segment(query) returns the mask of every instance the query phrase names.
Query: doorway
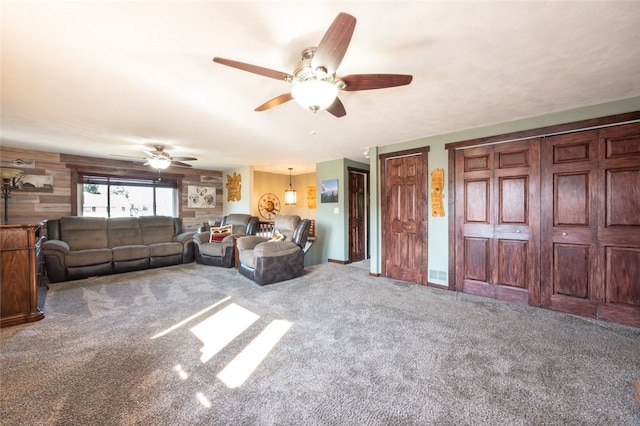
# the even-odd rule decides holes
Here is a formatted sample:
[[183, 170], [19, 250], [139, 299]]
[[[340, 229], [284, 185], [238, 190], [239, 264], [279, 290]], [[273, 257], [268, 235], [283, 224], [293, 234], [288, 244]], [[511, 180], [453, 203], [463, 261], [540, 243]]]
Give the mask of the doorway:
[[349, 193], [349, 202], [348, 206], [349, 212], [349, 261], [354, 262], [361, 261], [369, 258], [369, 246], [368, 242], [369, 230], [369, 171], [348, 167]]

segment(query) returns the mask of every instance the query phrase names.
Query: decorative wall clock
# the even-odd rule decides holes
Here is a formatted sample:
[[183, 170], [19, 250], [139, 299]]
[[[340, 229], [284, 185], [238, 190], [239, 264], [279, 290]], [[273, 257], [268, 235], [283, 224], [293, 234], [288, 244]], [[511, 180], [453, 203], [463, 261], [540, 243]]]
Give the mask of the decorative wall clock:
[[279, 215], [280, 211], [280, 201], [276, 195], [272, 193], [265, 193], [260, 197], [258, 207], [259, 213], [264, 219], [271, 220], [275, 219]]

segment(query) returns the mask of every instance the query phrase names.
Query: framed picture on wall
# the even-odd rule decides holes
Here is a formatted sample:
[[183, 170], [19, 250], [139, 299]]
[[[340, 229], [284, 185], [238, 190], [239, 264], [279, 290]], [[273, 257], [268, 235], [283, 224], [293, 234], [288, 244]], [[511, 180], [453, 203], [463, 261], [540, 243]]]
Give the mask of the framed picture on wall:
[[214, 187], [192, 186], [188, 186], [188, 208], [214, 208], [216, 205], [216, 191]]
[[338, 179], [331, 179], [322, 181], [321, 196], [321, 203], [337, 203], [339, 199]]

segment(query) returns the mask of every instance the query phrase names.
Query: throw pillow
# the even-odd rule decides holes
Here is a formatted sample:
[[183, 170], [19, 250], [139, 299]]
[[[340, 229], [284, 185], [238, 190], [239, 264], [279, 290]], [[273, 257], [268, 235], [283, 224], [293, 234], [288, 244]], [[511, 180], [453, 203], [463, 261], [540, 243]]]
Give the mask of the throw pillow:
[[285, 237], [279, 230], [275, 229], [274, 229], [272, 233], [270, 241], [281, 241], [285, 239]]
[[232, 231], [232, 225], [224, 225], [226, 226], [218, 227], [211, 227], [210, 230], [210, 242], [218, 242], [223, 240], [226, 236], [231, 235]]

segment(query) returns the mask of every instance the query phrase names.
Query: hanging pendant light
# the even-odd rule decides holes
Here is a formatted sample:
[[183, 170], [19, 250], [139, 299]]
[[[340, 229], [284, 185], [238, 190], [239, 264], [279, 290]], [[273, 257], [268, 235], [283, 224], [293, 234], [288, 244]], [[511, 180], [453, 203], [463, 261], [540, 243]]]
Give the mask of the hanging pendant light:
[[292, 168], [288, 168], [290, 172], [290, 181], [289, 186], [285, 191], [285, 205], [296, 205], [297, 203], [297, 197], [296, 192], [293, 188], [292, 185], [291, 174]]

